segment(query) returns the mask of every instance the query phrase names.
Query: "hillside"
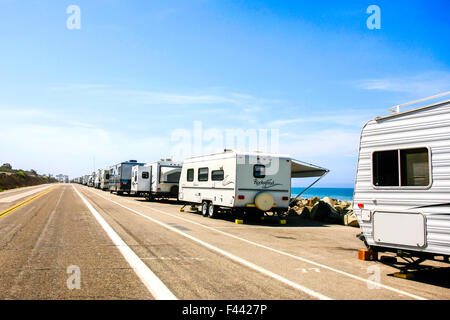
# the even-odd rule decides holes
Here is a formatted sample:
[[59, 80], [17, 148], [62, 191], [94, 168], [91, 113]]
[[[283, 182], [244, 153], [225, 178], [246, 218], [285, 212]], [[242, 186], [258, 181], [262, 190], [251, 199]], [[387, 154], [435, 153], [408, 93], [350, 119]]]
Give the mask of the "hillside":
[[58, 181], [55, 178], [46, 176], [39, 175], [33, 170], [28, 171], [24, 170], [19, 170], [13, 169], [11, 165], [7, 164], [3, 164], [0, 168], [0, 192], [9, 189], [14, 189], [14, 188], [30, 186], [49, 183], [54, 183]]

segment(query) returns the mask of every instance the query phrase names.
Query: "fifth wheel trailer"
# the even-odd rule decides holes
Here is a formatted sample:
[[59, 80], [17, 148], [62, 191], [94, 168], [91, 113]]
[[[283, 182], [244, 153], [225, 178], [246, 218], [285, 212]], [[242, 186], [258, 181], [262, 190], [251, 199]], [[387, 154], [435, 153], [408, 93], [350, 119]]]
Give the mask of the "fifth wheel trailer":
[[321, 177], [328, 173], [327, 169], [297, 161], [286, 155], [273, 154], [258, 152], [247, 152], [232, 150], [225, 150], [221, 153], [194, 157], [184, 160], [180, 180], [179, 200], [194, 205], [202, 204], [202, 215], [213, 218], [221, 211], [231, 211], [235, 213], [251, 216], [261, 216], [266, 212], [271, 212], [279, 214], [283, 214], [287, 212], [291, 197], [291, 178], [298, 178]]
[[432, 259], [449, 262], [450, 250], [450, 99], [401, 112], [399, 107], [389, 115], [369, 121], [362, 129], [354, 197], [354, 210], [362, 230], [361, 238], [369, 249], [375, 252], [393, 252], [402, 257], [418, 258], [418, 263], [426, 259]]

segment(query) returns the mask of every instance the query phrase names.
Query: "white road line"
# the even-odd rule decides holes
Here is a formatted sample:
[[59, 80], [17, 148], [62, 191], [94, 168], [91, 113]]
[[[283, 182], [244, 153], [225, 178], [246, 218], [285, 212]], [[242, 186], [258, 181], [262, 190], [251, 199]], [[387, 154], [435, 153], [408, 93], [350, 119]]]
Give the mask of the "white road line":
[[95, 193], [100, 197], [126, 209], [136, 214], [161, 226], [180, 235], [200, 244], [208, 248], [209, 249], [227, 257], [230, 259], [235, 261], [250, 268], [275, 279], [285, 284], [303, 292], [311, 296], [321, 300], [333, 300], [328, 297], [303, 286], [287, 279], [281, 276], [261, 267], [250, 262], [212, 245], [194, 237], [175, 228], [130, 208], [119, 203], [101, 196]]
[[148, 267], [127, 245], [105, 220], [72, 184], [74, 189], [105, 231], [126, 260], [130, 265], [149, 291], [156, 299], [163, 300], [177, 300], [175, 296], [165, 285]]
[[[248, 240], [208, 226], [183, 218], [161, 210], [150, 207], [144, 206], [138, 203], [133, 203], [135, 205], [167, 215], [202, 227], [222, 234], [235, 239], [275, 252], [279, 254], [287, 256], [294, 259], [314, 265], [330, 271], [335, 272], [340, 274], [363, 282], [367, 284], [371, 284], [373, 286], [377, 286], [393, 292], [419, 300], [427, 300], [426, 298], [403, 291], [377, 282], [354, 275], [328, 266], [320, 263], [315, 262], [311, 260], [294, 255]], [[100, 195], [99, 196], [110, 201], [115, 202]]]

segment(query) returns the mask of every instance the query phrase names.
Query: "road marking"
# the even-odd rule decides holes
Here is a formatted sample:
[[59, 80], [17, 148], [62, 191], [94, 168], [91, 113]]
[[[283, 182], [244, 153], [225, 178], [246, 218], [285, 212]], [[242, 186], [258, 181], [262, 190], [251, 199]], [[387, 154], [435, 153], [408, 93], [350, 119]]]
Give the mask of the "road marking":
[[[248, 240], [225, 232], [190, 220], [158, 209], [141, 205], [137, 203], [129, 201], [138, 206], [173, 217], [202, 227], [222, 234], [235, 239], [260, 247], [279, 254], [287, 256], [294, 259], [314, 265], [320, 268], [326, 269], [333, 272], [364, 282], [364, 283], [379, 287], [406, 296], [419, 300], [427, 300], [426, 298], [403, 291], [374, 281], [357, 276], [347, 272], [336, 269], [320, 263], [315, 262], [311, 260], [294, 255]], [[112, 200], [110, 200], [98, 194], [98, 196], [110, 201], [115, 202]]]
[[33, 200], [34, 200], [51, 191], [57, 188], [58, 186], [51, 188], [44, 191], [22, 202], [0, 213], [0, 218], [1, 218], [15, 211]]
[[47, 186], [36, 188], [32, 190], [7, 197], [2, 198], [0, 199], [0, 203], [7, 203], [15, 201], [19, 199], [24, 198], [35, 193], [42, 191], [51, 187], [47, 185]]
[[177, 300], [175, 296], [165, 285], [132, 250], [128, 246], [96, 210], [74, 186], [72, 185], [75, 191], [80, 197], [99, 223], [118, 249], [149, 291], [156, 299], [163, 300]]
[[126, 209], [136, 214], [161, 226], [180, 235], [200, 244], [212, 250], [237, 262], [261, 273], [277, 280], [283, 283], [307, 294], [313, 297], [317, 298], [321, 300], [332, 300], [328, 297], [287, 279], [281, 276], [241, 258], [221, 249], [203, 241], [192, 236], [173, 227], [148, 216], [137, 211], [112, 200], [106, 198], [102, 196], [98, 195], [100, 197]]

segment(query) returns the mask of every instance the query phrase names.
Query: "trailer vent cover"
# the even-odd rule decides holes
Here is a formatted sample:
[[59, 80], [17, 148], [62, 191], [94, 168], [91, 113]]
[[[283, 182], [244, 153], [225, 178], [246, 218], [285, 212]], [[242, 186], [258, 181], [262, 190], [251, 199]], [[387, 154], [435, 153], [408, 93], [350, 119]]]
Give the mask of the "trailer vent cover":
[[256, 207], [262, 211], [266, 211], [270, 210], [273, 206], [274, 202], [273, 198], [271, 194], [266, 192], [262, 192], [258, 194], [257, 194], [255, 198], [255, 203]]

